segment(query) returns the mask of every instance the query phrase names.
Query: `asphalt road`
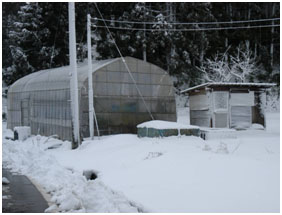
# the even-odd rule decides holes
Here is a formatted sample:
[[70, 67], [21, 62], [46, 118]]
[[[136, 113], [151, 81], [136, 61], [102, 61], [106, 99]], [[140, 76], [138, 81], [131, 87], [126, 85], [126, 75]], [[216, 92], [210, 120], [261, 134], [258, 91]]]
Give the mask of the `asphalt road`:
[[7, 185], [2, 184], [2, 212], [5, 213], [43, 213], [46, 208], [49, 208], [47, 203], [41, 194], [37, 189], [26, 176], [20, 175], [14, 175], [7, 169], [2, 169], [2, 177], [6, 177], [10, 183]]

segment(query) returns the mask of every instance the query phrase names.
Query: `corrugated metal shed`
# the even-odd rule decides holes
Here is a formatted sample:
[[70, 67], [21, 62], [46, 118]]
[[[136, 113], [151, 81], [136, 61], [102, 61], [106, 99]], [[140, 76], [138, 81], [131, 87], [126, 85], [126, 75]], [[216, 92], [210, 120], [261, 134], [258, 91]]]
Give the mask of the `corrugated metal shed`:
[[230, 83], [214, 82], [212, 83], [205, 83], [182, 91], [180, 93], [189, 94], [190, 120], [191, 124], [203, 127], [224, 128], [230, 128], [243, 129], [251, 127], [254, 122], [265, 126], [264, 108], [265, 98], [265, 89], [275, 86], [275, 84], [269, 83]]

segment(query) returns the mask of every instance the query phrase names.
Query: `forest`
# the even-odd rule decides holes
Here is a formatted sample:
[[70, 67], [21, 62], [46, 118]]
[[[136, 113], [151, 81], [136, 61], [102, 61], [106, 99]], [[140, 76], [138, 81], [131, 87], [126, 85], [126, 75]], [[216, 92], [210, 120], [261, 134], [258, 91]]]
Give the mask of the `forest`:
[[[75, 3], [76, 17], [76, 33], [78, 61], [83, 61], [87, 59], [87, 13], [92, 16], [92, 43], [95, 53], [93, 60], [106, 59], [120, 57], [114, 43], [119, 47], [122, 55], [142, 59], [159, 66], [167, 71], [174, 79], [174, 85], [178, 90], [208, 81], [231, 81], [268, 82], [275, 83], [280, 87], [280, 2], [229, 3], [171, 2], [136, 2], [116, 3], [112, 2], [84, 3]], [[2, 79], [6, 85], [10, 85], [23, 76], [40, 70], [64, 66], [69, 64], [68, 3], [45, 2], [40, 3], [2, 2]], [[234, 79], [225, 77], [229, 74], [225, 74], [219, 79], [211, 74], [219, 67], [226, 72], [237, 74]], [[113, 41], [104, 23], [106, 23], [115, 41]]]

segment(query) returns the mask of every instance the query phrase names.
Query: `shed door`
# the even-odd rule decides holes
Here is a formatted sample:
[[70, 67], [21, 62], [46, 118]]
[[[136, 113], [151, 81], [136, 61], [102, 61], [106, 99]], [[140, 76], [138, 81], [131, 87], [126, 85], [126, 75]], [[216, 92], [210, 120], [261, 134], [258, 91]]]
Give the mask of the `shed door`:
[[228, 92], [223, 92], [219, 91], [221, 92], [213, 92], [213, 96], [214, 112], [214, 127], [219, 128], [224, 128], [228, 127], [228, 99], [229, 95]]
[[30, 126], [30, 111], [29, 100], [22, 100], [21, 103], [21, 122], [22, 126]]
[[251, 126], [252, 120], [252, 115], [251, 106], [231, 106], [231, 127], [234, 128], [248, 128]]

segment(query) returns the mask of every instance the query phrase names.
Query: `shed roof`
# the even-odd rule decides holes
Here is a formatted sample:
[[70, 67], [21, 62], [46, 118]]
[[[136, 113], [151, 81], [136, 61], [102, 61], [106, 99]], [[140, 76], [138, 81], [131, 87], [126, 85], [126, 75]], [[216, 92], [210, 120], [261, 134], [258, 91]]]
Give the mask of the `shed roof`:
[[269, 83], [235, 83], [217, 82], [209, 82], [211, 83], [206, 83], [189, 88], [181, 91], [181, 93], [185, 93], [196, 89], [199, 89], [207, 87], [216, 87], [220, 86], [235, 87], [243, 87], [241, 86], [250, 87], [265, 88], [269, 88], [274, 86], [277, 84]]

